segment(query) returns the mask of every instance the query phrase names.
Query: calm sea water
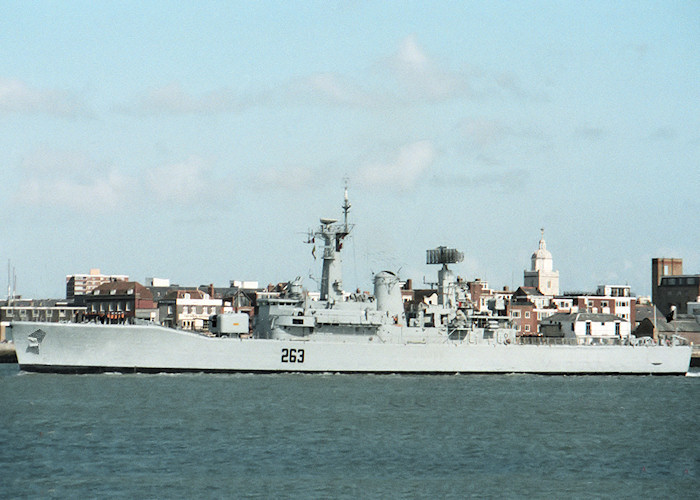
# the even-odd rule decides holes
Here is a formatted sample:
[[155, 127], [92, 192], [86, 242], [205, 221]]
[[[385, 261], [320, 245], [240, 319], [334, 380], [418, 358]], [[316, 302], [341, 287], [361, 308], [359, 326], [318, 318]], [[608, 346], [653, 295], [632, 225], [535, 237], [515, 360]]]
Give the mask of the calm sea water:
[[48, 497], [113, 498], [336, 498], [591, 497], [698, 498], [700, 491], [700, 372], [687, 377], [414, 376], [310, 375], [60, 375], [19, 373], [16, 365], [0, 365], [0, 498]]

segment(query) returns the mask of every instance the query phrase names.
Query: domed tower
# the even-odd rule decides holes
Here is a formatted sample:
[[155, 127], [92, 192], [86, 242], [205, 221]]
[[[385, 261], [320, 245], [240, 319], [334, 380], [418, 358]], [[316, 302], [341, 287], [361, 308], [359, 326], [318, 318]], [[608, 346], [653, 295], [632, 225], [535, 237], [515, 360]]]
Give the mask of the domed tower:
[[544, 239], [544, 229], [541, 229], [541, 238], [539, 242], [539, 248], [532, 254], [531, 261], [531, 270], [524, 270], [524, 286], [537, 288], [544, 295], [559, 295], [559, 272], [553, 270], [553, 262], [552, 255], [546, 248], [546, 243]]

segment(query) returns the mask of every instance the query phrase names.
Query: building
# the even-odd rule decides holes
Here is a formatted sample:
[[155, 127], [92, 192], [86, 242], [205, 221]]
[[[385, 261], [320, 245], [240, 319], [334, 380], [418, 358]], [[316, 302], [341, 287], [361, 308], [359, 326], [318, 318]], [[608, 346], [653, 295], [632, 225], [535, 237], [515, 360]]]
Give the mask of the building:
[[188, 287], [183, 287], [177, 284], [171, 283], [169, 279], [155, 278], [146, 278], [146, 288], [152, 293], [154, 302], [158, 303], [165, 298], [166, 295], [171, 292], [177, 290], [185, 289]]
[[683, 274], [682, 259], [672, 258], [653, 258], [652, 263], [652, 301], [665, 316], [671, 312], [671, 306], [675, 306], [677, 314], [688, 314], [688, 303], [700, 301], [700, 274]]
[[518, 330], [518, 335], [538, 335], [540, 331], [539, 325], [541, 320], [557, 312], [552, 303], [552, 298], [542, 294], [536, 287], [519, 287], [512, 295], [512, 299], [508, 305], [507, 314], [510, 318], [514, 327]]
[[539, 248], [531, 255], [531, 269], [524, 271], [524, 286], [537, 288], [542, 294], [552, 296], [559, 294], [559, 272], [553, 270], [553, 262], [552, 255], [546, 248], [546, 243], [544, 239], [544, 229], [541, 229], [542, 235], [539, 244]]
[[[229, 280], [229, 287], [216, 287], [212, 284], [206, 285], [201, 285], [197, 288], [203, 292], [208, 294], [212, 299], [222, 299], [222, 304], [226, 311], [241, 312], [246, 312], [250, 318], [249, 325], [252, 325], [255, 312], [256, 300], [257, 294], [260, 289], [257, 281]], [[286, 288], [288, 284], [282, 285]]]
[[472, 304], [476, 312], [481, 313], [489, 313], [489, 304], [492, 300], [494, 295], [494, 290], [490, 289], [487, 281], [476, 278], [475, 280], [467, 282], [467, 287]]
[[576, 313], [609, 314], [617, 316], [635, 325], [635, 314], [636, 298], [631, 296], [630, 286], [623, 285], [599, 285], [595, 294], [580, 292], [568, 293], [564, 295], [551, 297], [543, 294], [536, 287], [521, 287], [514, 293], [508, 308], [508, 315], [517, 329], [519, 335], [534, 335], [542, 333], [541, 321], [556, 313]]
[[545, 337], [559, 337], [575, 339], [580, 343], [614, 343], [629, 338], [631, 331], [630, 322], [611, 314], [599, 313], [575, 312], [577, 313], [557, 313], [541, 321], [541, 331]]
[[78, 306], [71, 304], [64, 300], [47, 299], [45, 300], [23, 299], [14, 299], [9, 301], [3, 301], [0, 307], [0, 340], [5, 340], [5, 330], [10, 322], [25, 321], [50, 322], [77, 322], [82, 321], [86, 308], [83, 306]]
[[560, 297], [553, 298], [552, 301], [558, 312], [582, 312], [606, 314], [612, 314], [630, 322], [631, 324], [635, 324], [635, 315], [636, 297], [632, 297], [628, 286], [619, 286], [599, 285], [596, 294], [591, 294], [575, 292], [570, 292]]
[[86, 309], [84, 306], [76, 306], [68, 303], [68, 301], [51, 299], [42, 300], [26, 299], [16, 299], [0, 306], [0, 321], [26, 321], [49, 322], [73, 322], [80, 321]]
[[105, 275], [100, 273], [100, 269], [96, 268], [90, 270], [89, 274], [75, 274], [66, 276], [66, 300], [73, 303], [81, 304], [84, 295], [89, 293], [104, 283], [108, 283], [114, 281], [128, 281], [129, 277], [126, 275]]
[[509, 290], [508, 286], [504, 286], [502, 290], [494, 290], [492, 295], [488, 303], [488, 307], [492, 314], [496, 316], [508, 316], [508, 307], [512, 300], [514, 292]]
[[164, 298], [159, 301], [158, 305], [160, 322], [166, 326], [198, 331], [208, 331], [208, 323], [210, 315], [226, 312], [234, 312], [230, 306], [224, 308], [222, 299], [213, 297], [199, 289], [184, 289], [182, 290], [174, 290], [166, 294]]
[[158, 311], [151, 292], [138, 282], [120, 281], [112, 281], [101, 285], [83, 297], [86, 308], [86, 318], [104, 323], [119, 323], [130, 322], [136, 319], [141, 319], [153, 321], [158, 321]]

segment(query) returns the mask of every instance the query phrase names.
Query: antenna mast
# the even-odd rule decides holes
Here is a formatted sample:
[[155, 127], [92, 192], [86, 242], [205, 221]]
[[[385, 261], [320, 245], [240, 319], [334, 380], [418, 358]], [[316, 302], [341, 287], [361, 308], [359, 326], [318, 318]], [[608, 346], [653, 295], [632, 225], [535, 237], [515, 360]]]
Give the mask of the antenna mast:
[[344, 219], [345, 233], [348, 234], [348, 214], [351, 207], [348, 197], [348, 181], [346, 177], [345, 181], [344, 192], [344, 202], [342, 207], [344, 215]]
[[348, 200], [347, 183], [346, 183], [344, 195], [344, 201], [342, 207], [344, 216], [344, 220], [341, 224], [338, 219], [330, 218], [320, 218], [321, 226], [314, 234], [317, 237], [322, 238], [324, 242], [323, 257], [323, 266], [321, 282], [321, 300], [327, 300], [333, 302], [338, 302], [343, 300], [341, 261], [341, 252], [343, 245], [343, 241], [351, 231], [353, 225], [348, 222], [348, 215], [351, 205]]

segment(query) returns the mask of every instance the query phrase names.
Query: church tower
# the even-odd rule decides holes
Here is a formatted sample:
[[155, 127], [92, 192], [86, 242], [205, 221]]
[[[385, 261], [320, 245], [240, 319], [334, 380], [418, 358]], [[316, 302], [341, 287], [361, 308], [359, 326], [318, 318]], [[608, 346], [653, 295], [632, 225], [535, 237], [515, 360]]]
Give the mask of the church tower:
[[546, 243], [544, 239], [544, 229], [541, 229], [541, 237], [538, 250], [532, 254], [531, 261], [531, 270], [524, 270], [524, 286], [537, 288], [542, 294], [553, 296], [559, 294], [559, 272], [553, 270], [553, 261], [551, 253], [546, 248]]

